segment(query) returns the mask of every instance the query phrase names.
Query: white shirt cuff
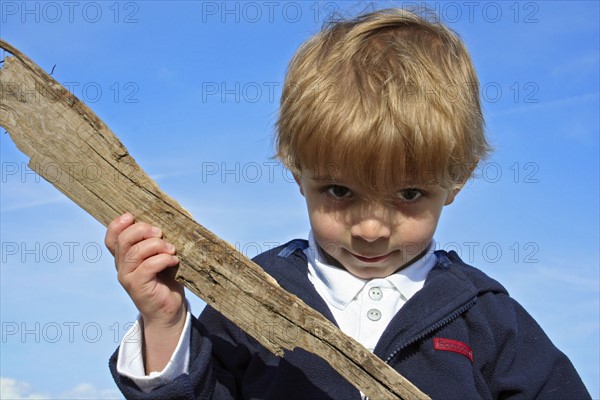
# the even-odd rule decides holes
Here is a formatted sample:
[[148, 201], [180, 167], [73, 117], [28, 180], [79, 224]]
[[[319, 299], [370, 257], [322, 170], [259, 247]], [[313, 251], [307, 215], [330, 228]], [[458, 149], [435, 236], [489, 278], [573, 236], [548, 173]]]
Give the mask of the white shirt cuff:
[[163, 370], [159, 372], [155, 371], [146, 376], [142, 350], [143, 338], [143, 334], [140, 316], [124, 336], [122, 340], [119, 348], [117, 364], [117, 372], [122, 375], [130, 379], [138, 386], [141, 391], [147, 393], [158, 387], [171, 382], [180, 375], [189, 373], [191, 322], [191, 317], [190, 306], [188, 302], [185, 324], [177, 346], [168, 363]]

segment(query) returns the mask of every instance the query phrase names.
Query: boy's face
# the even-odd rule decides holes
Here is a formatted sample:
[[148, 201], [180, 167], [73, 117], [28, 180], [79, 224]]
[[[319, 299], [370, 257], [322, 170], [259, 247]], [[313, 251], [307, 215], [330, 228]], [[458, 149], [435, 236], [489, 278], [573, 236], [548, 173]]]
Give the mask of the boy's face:
[[295, 178], [304, 197], [305, 197], [314, 238], [330, 262], [338, 264], [354, 275], [363, 279], [382, 278], [388, 276], [409, 263], [427, 249], [432, 240], [443, 206], [451, 203], [460, 189], [445, 189], [440, 186], [428, 185], [400, 184], [395, 192], [373, 198], [371, 191], [353, 181], [352, 176], [319, 177], [303, 170], [300, 176]]

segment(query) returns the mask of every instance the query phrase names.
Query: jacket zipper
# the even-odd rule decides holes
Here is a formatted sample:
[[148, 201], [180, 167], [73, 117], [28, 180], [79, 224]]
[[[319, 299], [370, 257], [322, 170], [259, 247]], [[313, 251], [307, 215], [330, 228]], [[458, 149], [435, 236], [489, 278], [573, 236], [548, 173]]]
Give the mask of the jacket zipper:
[[401, 351], [410, 345], [419, 341], [433, 332], [439, 329], [445, 325], [453, 321], [470, 308], [476, 303], [476, 296], [467, 303], [446, 317], [411, 339], [403, 344], [391, 353], [385, 360], [386, 363], [388, 363]]

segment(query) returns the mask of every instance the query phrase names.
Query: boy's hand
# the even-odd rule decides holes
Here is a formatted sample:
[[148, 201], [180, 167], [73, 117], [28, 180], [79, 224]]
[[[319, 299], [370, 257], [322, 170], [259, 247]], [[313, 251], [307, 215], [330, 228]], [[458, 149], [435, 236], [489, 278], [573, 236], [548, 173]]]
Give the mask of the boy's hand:
[[184, 324], [186, 315], [184, 287], [174, 279], [174, 270], [169, 269], [179, 263], [174, 246], [162, 239], [162, 232], [158, 228], [142, 222], [136, 223], [132, 214], [126, 213], [109, 223], [105, 239], [105, 244], [115, 258], [119, 281], [131, 298], [142, 316], [144, 329], [146, 364], [146, 373], [162, 370], [170, 358], [176, 346]]

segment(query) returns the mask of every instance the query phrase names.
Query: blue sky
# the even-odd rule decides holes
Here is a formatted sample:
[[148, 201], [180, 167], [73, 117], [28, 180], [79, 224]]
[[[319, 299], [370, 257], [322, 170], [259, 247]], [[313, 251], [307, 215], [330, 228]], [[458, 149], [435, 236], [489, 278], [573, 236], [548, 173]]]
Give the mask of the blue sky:
[[[203, 224], [249, 256], [295, 237], [306, 237], [309, 228], [304, 203], [288, 173], [272, 160], [272, 135], [285, 68], [296, 48], [319, 28], [331, 11], [353, 14], [374, 5], [364, 2], [307, 2], [122, 1], [42, 2], [1, 1], [0, 6], [0, 35], [39, 64], [87, 104], [112, 128], [142, 167]], [[480, 77], [488, 135], [495, 149], [453, 204], [445, 209], [436, 236], [439, 248], [452, 249], [502, 283], [530, 311], [558, 347], [570, 357], [594, 398], [600, 398], [599, 211], [599, 2], [474, 2], [427, 3], [466, 41]], [[2, 398], [120, 398], [107, 367], [107, 360], [137, 312], [116, 280], [112, 259], [103, 245], [104, 228], [26, 167], [27, 159], [16, 150], [8, 135], [0, 134], [0, 151], [2, 170], [0, 205], [2, 258], [0, 282], [1, 317], [0, 368]], [[374, 3], [375, 8], [420, 4], [390, 1]], [[193, 297], [194, 311], [200, 311], [203, 303]]]

